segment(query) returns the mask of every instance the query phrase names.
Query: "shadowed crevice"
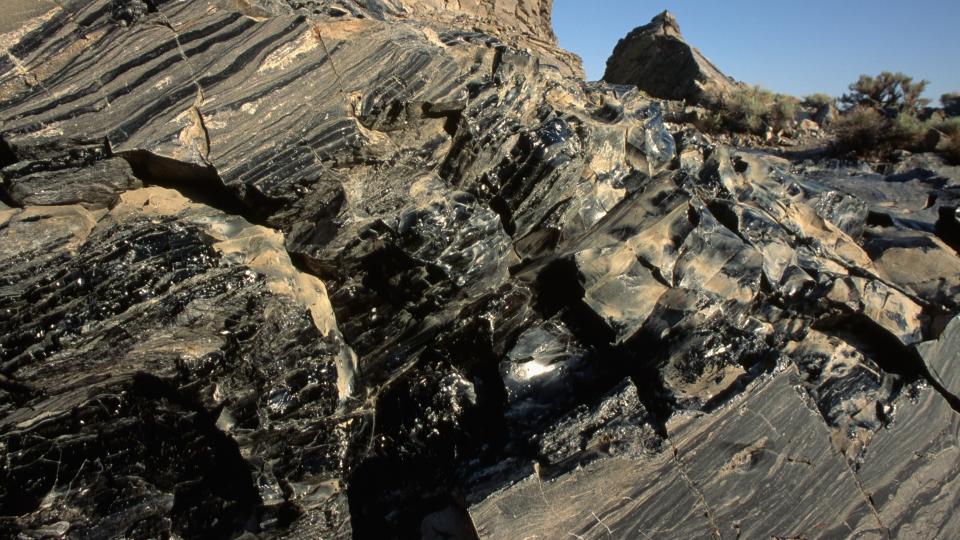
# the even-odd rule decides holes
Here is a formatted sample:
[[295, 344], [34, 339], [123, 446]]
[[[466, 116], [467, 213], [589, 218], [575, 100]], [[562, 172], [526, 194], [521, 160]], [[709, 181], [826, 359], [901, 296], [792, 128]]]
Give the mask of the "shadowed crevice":
[[215, 167], [188, 163], [158, 155], [145, 150], [134, 150], [117, 153], [129, 163], [135, 175], [146, 185], [152, 185], [176, 190], [188, 199], [196, 203], [212, 207], [227, 214], [240, 216], [254, 224], [266, 226], [266, 217], [271, 214], [277, 205], [265, 203], [254, 208], [242, 201], [233, 190], [225, 186]]

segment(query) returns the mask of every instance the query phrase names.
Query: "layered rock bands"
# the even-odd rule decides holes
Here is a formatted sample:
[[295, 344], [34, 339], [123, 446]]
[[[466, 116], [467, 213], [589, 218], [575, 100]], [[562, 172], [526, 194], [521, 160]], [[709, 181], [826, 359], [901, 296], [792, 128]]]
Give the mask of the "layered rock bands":
[[879, 172], [836, 164], [809, 165], [713, 144], [692, 128], [665, 122], [659, 102], [628, 86], [582, 82], [577, 59], [554, 45], [548, 1], [85, 0], [61, 3], [0, 38], [0, 165], [0, 532], [9, 537], [577, 538], [941, 537], [959, 528], [957, 432], [960, 274], [956, 179], [923, 165]]

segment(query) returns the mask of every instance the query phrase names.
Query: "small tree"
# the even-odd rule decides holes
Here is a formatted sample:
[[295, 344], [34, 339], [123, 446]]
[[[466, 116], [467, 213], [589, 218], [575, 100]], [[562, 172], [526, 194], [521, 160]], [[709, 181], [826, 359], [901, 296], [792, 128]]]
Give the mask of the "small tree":
[[921, 97], [928, 84], [926, 80], [914, 82], [913, 78], [900, 72], [894, 73], [884, 71], [875, 77], [861, 75], [858, 81], [849, 86], [850, 93], [842, 96], [839, 100], [849, 108], [860, 106], [874, 109], [880, 111], [889, 116], [895, 116], [900, 113], [917, 114], [924, 107], [929, 104], [929, 100]]
[[895, 150], [923, 150], [926, 131], [931, 127], [919, 119], [921, 109], [930, 103], [921, 96], [929, 83], [924, 80], [915, 82], [912, 77], [899, 73], [883, 72], [875, 77], [861, 75], [858, 81], [849, 86], [850, 93], [842, 96], [839, 101], [847, 107], [835, 127], [837, 149], [863, 156], [880, 156], [888, 155]]

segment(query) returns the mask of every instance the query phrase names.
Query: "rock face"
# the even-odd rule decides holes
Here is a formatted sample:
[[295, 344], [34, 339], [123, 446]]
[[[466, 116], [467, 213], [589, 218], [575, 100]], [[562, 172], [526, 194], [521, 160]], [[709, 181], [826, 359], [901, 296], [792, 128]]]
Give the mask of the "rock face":
[[951, 168], [922, 161], [879, 172], [833, 164], [803, 164], [714, 144], [692, 128], [665, 123], [660, 105], [632, 88], [567, 78], [546, 36], [545, 52], [518, 50], [475, 21], [504, 8], [519, 15], [497, 21], [545, 37], [543, 4], [460, 3], [456, 10], [424, 2], [283, 2], [90, 0], [69, 3], [24, 26], [0, 62], [0, 314], [0, 529], [4, 536], [247, 538], [522, 537], [944, 536], [955, 529], [960, 457], [955, 451], [960, 293], [955, 217], [959, 187]]
[[7, 211], [2, 231], [3, 329], [4, 454], [0, 500], [6, 514], [5, 531], [59, 531], [72, 537], [226, 536], [244, 528], [253, 515], [267, 521], [282, 519], [283, 507], [267, 493], [283, 497], [273, 471], [250, 466], [259, 461], [286, 463], [298, 473], [285, 481], [327, 486], [326, 491], [300, 494], [306, 504], [324, 504], [329, 510], [325, 530], [349, 529], [348, 514], [334, 471], [348, 433], [332, 434], [324, 448], [282, 454], [277, 447], [264, 452], [262, 438], [300, 439], [313, 419], [333, 414], [353, 366], [351, 351], [342, 343], [322, 282], [293, 268], [279, 233], [191, 202], [173, 190], [154, 187], [125, 192], [111, 210], [90, 211], [80, 206], [39, 206]]
[[665, 11], [652, 19], [649, 24], [636, 28], [619, 41], [608, 61], [603, 80], [613, 84], [633, 85], [654, 97], [665, 99], [695, 101], [706, 92], [723, 93], [735, 89], [738, 84], [722, 73], [697, 49], [692, 47], [685, 42], [676, 19], [671, 13]]
[[439, 31], [450, 27], [486, 33], [496, 37], [512, 47], [532, 51], [537, 55], [545, 69], [555, 69], [567, 76], [584, 78], [582, 63], [578, 56], [558, 47], [551, 20], [553, 0], [458, 0], [454, 2], [447, 0], [243, 0], [248, 13], [262, 16], [289, 10], [293, 8], [320, 15], [360, 17], [393, 21], [408, 21], [413, 18], [422, 23], [434, 23]]

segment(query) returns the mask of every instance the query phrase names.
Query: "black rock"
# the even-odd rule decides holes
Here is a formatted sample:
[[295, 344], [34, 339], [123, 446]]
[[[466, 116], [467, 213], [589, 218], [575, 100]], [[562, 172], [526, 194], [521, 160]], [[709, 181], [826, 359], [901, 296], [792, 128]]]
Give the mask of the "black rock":
[[955, 250], [960, 252], [960, 215], [957, 207], [945, 206], [940, 206], [938, 218], [935, 225], [937, 234]]
[[632, 536], [941, 536], [954, 529], [959, 456], [954, 450], [957, 396], [950, 369], [960, 295], [955, 219], [956, 182], [949, 167], [916, 161], [878, 172], [847, 164], [796, 164], [764, 153], [718, 145], [635, 88], [582, 81], [548, 28], [550, 2], [527, 0], [506, 14], [500, 3], [482, 1], [453, 8], [435, 0], [375, 1], [120, 2], [93, 0], [68, 3], [32, 23], [0, 64], [0, 315], [0, 531], [7, 536], [243, 537]]
[[141, 181], [135, 177], [128, 163], [122, 159], [114, 158], [93, 163], [85, 167], [44, 170], [46, 164], [33, 161], [21, 161], [7, 167], [0, 171], [4, 179], [5, 189], [11, 201], [20, 206], [35, 205], [56, 205], [79, 204], [89, 209], [108, 208], [117, 202], [119, 194], [127, 190], [142, 187]]

